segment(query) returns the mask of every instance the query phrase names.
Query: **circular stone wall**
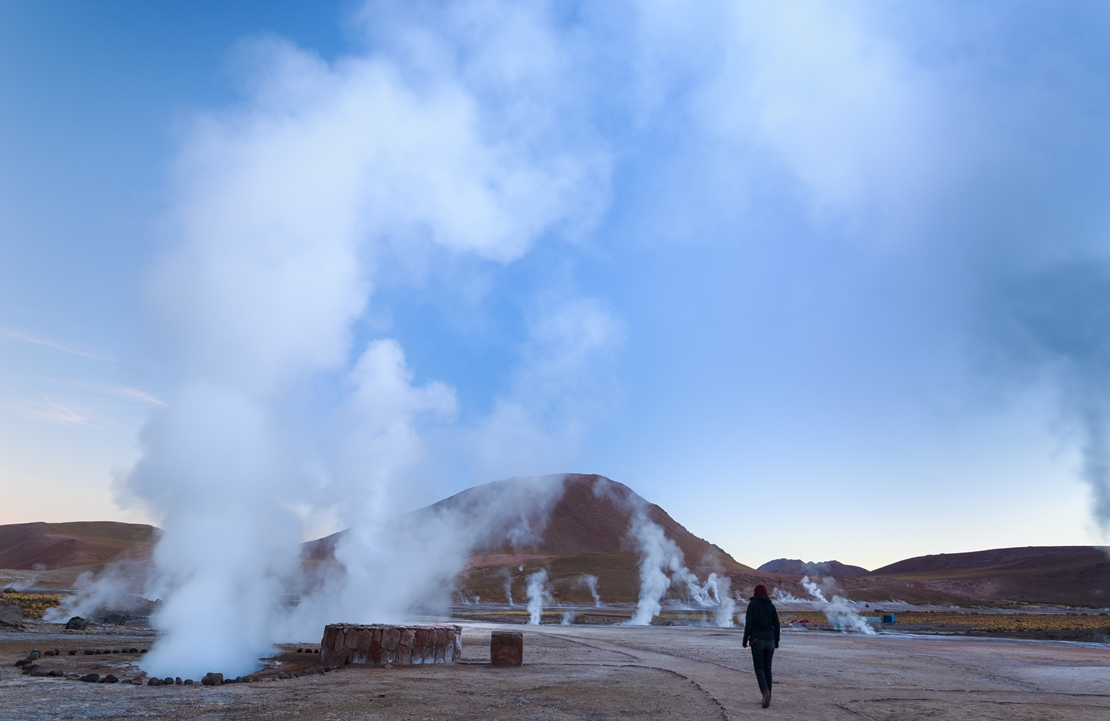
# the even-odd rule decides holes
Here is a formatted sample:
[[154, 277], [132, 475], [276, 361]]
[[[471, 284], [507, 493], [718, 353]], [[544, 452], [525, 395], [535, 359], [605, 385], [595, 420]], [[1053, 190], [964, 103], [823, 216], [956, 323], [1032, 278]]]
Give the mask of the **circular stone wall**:
[[374, 666], [450, 663], [461, 657], [461, 627], [456, 625], [413, 626], [332, 624], [325, 627], [320, 649], [321, 661], [326, 665], [364, 664]]

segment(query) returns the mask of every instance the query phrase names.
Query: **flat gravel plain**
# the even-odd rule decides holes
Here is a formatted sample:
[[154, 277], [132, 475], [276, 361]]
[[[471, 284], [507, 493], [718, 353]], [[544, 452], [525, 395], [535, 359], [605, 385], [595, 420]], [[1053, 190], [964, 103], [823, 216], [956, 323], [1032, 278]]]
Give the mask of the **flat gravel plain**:
[[[352, 667], [284, 680], [210, 687], [88, 683], [66, 678], [31, 678], [12, 665], [34, 648], [63, 651], [38, 662], [66, 673], [112, 673], [124, 679], [137, 677], [137, 654], [84, 655], [84, 649], [149, 648], [153, 636], [144, 633], [74, 634], [38, 630], [0, 633], [0, 719], [316, 719], [331, 721], [370, 719], [468, 720], [659, 719], [921, 719], [1077, 720], [1110, 718], [1110, 647], [1100, 644], [895, 634], [866, 636], [808, 631], [786, 632], [775, 658], [776, 684], [771, 707], [762, 710], [747, 650], [740, 648], [740, 631], [709, 628], [550, 626], [532, 627], [465, 624], [463, 664], [385, 669]], [[525, 631], [525, 667], [496, 669], [488, 665], [489, 633], [500, 628]], [[283, 647], [284, 669], [313, 669], [315, 657], [295, 653], [296, 647], [318, 646], [318, 638]]]

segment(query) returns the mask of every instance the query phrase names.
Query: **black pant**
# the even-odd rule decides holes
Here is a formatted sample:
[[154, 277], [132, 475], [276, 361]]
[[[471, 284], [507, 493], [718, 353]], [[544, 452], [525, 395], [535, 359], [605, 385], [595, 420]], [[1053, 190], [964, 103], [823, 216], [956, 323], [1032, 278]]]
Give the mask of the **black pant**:
[[772, 661], [775, 648], [773, 641], [752, 639], [749, 643], [751, 647], [755, 674], [761, 692], [768, 692], [772, 686]]

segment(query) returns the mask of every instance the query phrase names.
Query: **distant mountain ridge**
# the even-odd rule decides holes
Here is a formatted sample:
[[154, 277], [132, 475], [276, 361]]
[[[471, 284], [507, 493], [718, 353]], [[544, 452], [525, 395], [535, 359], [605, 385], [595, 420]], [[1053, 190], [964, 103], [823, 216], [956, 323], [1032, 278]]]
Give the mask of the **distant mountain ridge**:
[[803, 576], [812, 576], [842, 578], [853, 578], [867, 574], [868, 570], [858, 566], [844, 564], [835, 560], [819, 562], [804, 562], [798, 559], [787, 559], [783, 558], [773, 560], [759, 566], [757, 570], [767, 572]]
[[[694, 535], [657, 505], [649, 504], [624, 485], [597, 475], [572, 474], [528, 479], [510, 479], [472, 488], [400, 518], [400, 525], [435, 523], [439, 513], [482, 514], [507, 497], [530, 498], [536, 490], [560, 484], [558, 497], [521, 506], [521, 514], [506, 516], [506, 526], [492, 528], [485, 542], [478, 543], [457, 583], [461, 593], [493, 600], [505, 599], [506, 584], [518, 601], [523, 597], [527, 574], [546, 567], [558, 600], [588, 603], [591, 599], [581, 582], [584, 574], [596, 576], [603, 601], [635, 601], [639, 588], [639, 555], [626, 538], [633, 504], [642, 503], [646, 513], [684, 553], [686, 566], [704, 579], [711, 571], [731, 577], [733, 590], [748, 595], [757, 582], [805, 597], [798, 580], [804, 575], [836, 578], [841, 594], [860, 601], [881, 602], [892, 599], [928, 604], [989, 605], [1001, 602], [1110, 607], [1110, 558], [1104, 550], [1089, 546], [1030, 547], [920, 556], [869, 571], [835, 561], [807, 563], [797, 559], [775, 559], [756, 570], [740, 563], [716, 545]], [[55, 588], [70, 588], [80, 573], [123, 560], [148, 563], [160, 530], [149, 525], [109, 522], [37, 523], [0, 525], [0, 584], [28, 583]], [[334, 563], [334, 547], [344, 532], [301, 545], [306, 563]], [[521, 517], [529, 518], [514, 547], [507, 535]]]
[[1095, 606], [1110, 606], [1110, 556], [1102, 549], [1089, 546], [1061, 546], [994, 549], [974, 552], [930, 555], [908, 559], [874, 570], [864, 578], [888, 579], [912, 583], [922, 583], [980, 593], [989, 592], [990, 596], [1019, 602]]

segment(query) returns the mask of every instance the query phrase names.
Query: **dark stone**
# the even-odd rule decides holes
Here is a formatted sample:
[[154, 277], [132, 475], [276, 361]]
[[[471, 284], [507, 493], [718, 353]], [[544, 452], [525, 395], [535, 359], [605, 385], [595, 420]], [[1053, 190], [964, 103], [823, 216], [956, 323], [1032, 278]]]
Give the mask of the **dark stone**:
[[85, 649], [84, 652], [85, 655], [93, 655], [94, 653], [94, 651], [90, 649]]
[[187, 685], [189, 686], [194, 685], [194, 681], [190, 678], [191, 679], [185, 679], [183, 683], [183, 685]]
[[43, 655], [42, 651], [37, 649], [33, 649], [30, 653], [27, 658], [29, 660], [34, 660], [42, 657]]
[[148, 686], [161, 686], [164, 682], [160, 679], [156, 678], [150, 678], [147, 683]]
[[218, 673], [208, 673], [204, 678], [203, 676], [201, 683], [207, 686], [218, 686], [223, 684], [223, 675]]
[[174, 680], [174, 685], [183, 685], [183, 679], [180, 677], [175, 677]]
[[163, 679], [162, 684], [167, 686], [171, 686], [175, 685], [175, 679], [172, 677], [167, 677]]
[[120, 679], [113, 674], [109, 674], [104, 677], [103, 682], [111, 684], [118, 683]]
[[111, 652], [113, 654], [117, 654], [121, 652], [118, 650], [113, 649]]
[[105, 623], [112, 625], [122, 626], [126, 621], [127, 617], [121, 614], [116, 613], [108, 615], [105, 619]]
[[52, 669], [40, 666], [37, 666], [31, 671], [29, 675], [33, 677], [47, 677], [53, 675], [54, 669]]
[[278, 678], [283, 680], [288, 679], [290, 678], [289, 674], [285, 672], [279, 672], [278, 677]]
[[88, 625], [88, 621], [78, 616], [70, 618], [65, 627], [66, 630], [86, 630]]
[[21, 659], [19, 660], [18, 660], [14, 663], [15, 667], [22, 667], [28, 663], [28, 659]]
[[73, 649], [68, 651], [68, 655], [73, 656], [77, 654], [77, 650]]
[[143, 654], [147, 653], [147, 649], [142, 649], [138, 652]]
[[22, 625], [22, 614], [21, 609], [18, 605], [6, 603], [0, 603], [0, 627], [20, 628]]
[[29, 674], [39, 667], [37, 664], [32, 663], [28, 663], [23, 666], [22, 674]]
[[296, 651], [296, 653], [303, 653], [305, 649], [299, 648]]
[[133, 653], [131, 654], [137, 653], [139, 652], [137, 648], [130, 648], [129, 650], [128, 648], [128, 653]]
[[100, 681], [100, 675], [97, 673], [90, 673], [85, 675], [80, 678], [81, 681], [94, 683]]
[[51, 677], [64, 677], [65, 673], [59, 669], [53, 669], [50, 674]]

